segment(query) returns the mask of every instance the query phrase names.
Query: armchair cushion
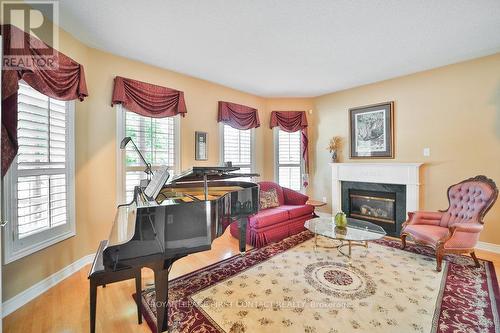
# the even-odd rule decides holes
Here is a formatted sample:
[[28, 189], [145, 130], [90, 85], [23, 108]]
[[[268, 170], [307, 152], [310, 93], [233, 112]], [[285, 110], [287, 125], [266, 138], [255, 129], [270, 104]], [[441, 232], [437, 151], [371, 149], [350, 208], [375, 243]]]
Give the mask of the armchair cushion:
[[283, 187], [284, 203], [286, 205], [304, 205], [307, 201], [309, 198], [308, 196], [296, 191]]
[[416, 224], [412, 224], [405, 227], [404, 232], [409, 234], [417, 241], [424, 242], [428, 244], [434, 245], [440, 240], [446, 238], [449, 234], [448, 228], [438, 226], [434, 225], [430, 225], [422, 224], [423, 225]]

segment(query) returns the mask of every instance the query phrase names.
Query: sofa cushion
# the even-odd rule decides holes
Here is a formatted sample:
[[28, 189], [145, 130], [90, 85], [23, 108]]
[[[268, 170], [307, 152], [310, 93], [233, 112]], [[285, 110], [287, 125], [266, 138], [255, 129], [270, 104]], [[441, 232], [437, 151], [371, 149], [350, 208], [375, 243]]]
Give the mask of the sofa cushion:
[[434, 244], [441, 239], [446, 237], [449, 233], [448, 228], [443, 227], [439, 226], [429, 225], [424, 225], [412, 224], [406, 226], [403, 231], [409, 233], [415, 240], [422, 241], [432, 244]]
[[259, 198], [260, 209], [262, 210], [279, 206], [278, 196], [276, 191], [274, 188], [267, 191], [260, 191]]
[[259, 187], [260, 191], [268, 191], [275, 188], [278, 198], [279, 205], [283, 205], [284, 203], [284, 196], [282, 187], [278, 184], [274, 182], [266, 181], [262, 181], [264, 182], [258, 182]]
[[284, 205], [276, 208], [288, 212], [290, 220], [291, 219], [306, 215], [310, 215], [314, 212], [314, 207], [310, 205]]
[[251, 227], [256, 228], [260, 228], [264, 227], [288, 220], [289, 216], [288, 212], [284, 210], [280, 210], [279, 208], [269, 208], [271, 209], [262, 210], [257, 213], [249, 218], [249, 223]]

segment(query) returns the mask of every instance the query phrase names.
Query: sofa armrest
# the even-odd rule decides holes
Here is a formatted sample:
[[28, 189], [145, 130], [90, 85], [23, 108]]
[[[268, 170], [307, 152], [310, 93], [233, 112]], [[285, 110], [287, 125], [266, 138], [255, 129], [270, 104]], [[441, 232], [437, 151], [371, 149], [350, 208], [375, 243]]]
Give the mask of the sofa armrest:
[[293, 190], [283, 187], [284, 201], [285, 205], [304, 205], [307, 201], [309, 198], [308, 196]]
[[403, 226], [415, 224], [426, 225], [439, 225], [443, 214], [442, 212], [417, 211], [415, 212], [409, 212], [408, 215], [408, 219], [403, 225]]

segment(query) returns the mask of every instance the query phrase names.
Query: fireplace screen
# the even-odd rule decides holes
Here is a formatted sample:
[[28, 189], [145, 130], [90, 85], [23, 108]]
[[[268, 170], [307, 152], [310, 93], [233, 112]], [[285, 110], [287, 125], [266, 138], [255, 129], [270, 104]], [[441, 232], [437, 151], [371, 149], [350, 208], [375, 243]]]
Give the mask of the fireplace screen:
[[395, 193], [388, 192], [362, 191], [351, 190], [349, 194], [350, 212], [350, 217], [374, 221], [395, 224]]

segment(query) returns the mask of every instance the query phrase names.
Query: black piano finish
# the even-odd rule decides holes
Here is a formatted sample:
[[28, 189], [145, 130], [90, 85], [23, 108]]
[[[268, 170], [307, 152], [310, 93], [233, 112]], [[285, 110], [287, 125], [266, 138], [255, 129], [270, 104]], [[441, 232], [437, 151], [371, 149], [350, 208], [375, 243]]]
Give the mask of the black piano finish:
[[99, 271], [91, 271], [89, 277], [104, 273], [115, 274], [122, 271], [133, 271], [142, 267], [152, 268], [155, 275], [157, 314], [157, 333], [168, 330], [168, 272], [175, 261], [189, 254], [211, 249], [212, 241], [223, 234], [226, 228], [232, 223], [240, 223], [240, 252], [244, 254], [246, 245], [246, 231], [247, 217], [257, 212], [259, 205], [259, 189], [256, 183], [226, 180], [242, 175], [230, 173], [239, 168], [211, 167], [195, 167], [167, 182], [155, 198], [147, 198], [137, 186], [132, 204], [119, 206], [107, 245], [96, 256], [102, 256], [102, 265]]

